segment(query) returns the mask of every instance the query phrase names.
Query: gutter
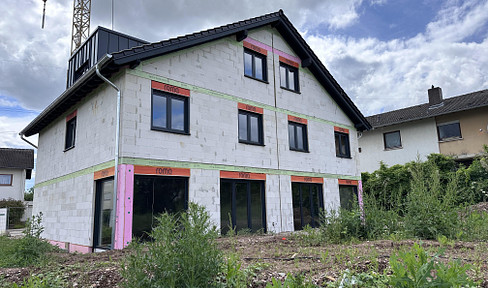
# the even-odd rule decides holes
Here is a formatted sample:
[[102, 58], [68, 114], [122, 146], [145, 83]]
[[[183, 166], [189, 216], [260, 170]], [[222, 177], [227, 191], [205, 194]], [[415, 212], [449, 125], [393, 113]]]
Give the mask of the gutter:
[[[99, 68], [99, 62], [95, 66], [95, 71], [99, 78], [108, 84], [117, 91], [117, 96], [116, 119], [116, 127], [115, 150], [115, 156], [114, 179], [114, 189], [112, 199], [113, 204], [111, 216], [112, 229], [111, 244], [111, 249], [114, 250], [115, 239], [116, 217], [117, 201], [118, 179], [119, 152], [119, 148], [120, 144], [119, 142], [120, 132], [120, 121], [121, 93], [119, 88], [115, 84], [111, 82], [100, 73]], [[104, 58], [112, 59], [112, 55], [107, 54]]]
[[21, 131], [19, 134], [21, 139], [26, 142], [32, 146], [36, 149], [38, 149], [38, 146], [37, 146], [25, 138], [23, 133]]

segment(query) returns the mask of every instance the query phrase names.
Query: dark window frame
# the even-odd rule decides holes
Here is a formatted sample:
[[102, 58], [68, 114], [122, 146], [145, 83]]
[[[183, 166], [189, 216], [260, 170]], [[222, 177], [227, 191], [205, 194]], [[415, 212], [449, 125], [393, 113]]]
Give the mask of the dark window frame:
[[76, 136], [77, 116], [75, 116], [70, 119], [66, 121], [65, 143], [65, 150], [63, 151], [67, 151], [75, 147]]
[[[318, 202], [319, 211], [324, 209], [324, 203], [323, 184], [313, 183], [292, 182], [292, 194], [293, 192], [293, 185], [298, 185], [299, 199], [300, 217], [301, 229], [297, 229], [294, 227], [295, 231], [304, 229], [302, 228], [307, 225], [304, 220], [303, 209], [303, 193], [309, 193], [310, 204], [311, 214], [312, 215], [311, 220], [311, 224], [312, 228], [318, 227], [320, 223], [320, 218], [315, 219], [313, 216], [315, 211], [313, 211], [314, 207], [312, 201], [314, 200], [313, 193], [313, 187], [317, 187], [318, 191], [319, 203]], [[295, 212], [293, 216], [294, 225], [295, 227]], [[296, 203], [292, 203], [292, 207], [294, 207]], [[303, 191], [307, 189], [309, 191]], [[293, 200], [293, 194], [292, 197]]]
[[[443, 141], [457, 140], [462, 139], [462, 135], [460, 123], [461, 122], [457, 121], [455, 122], [451, 122], [447, 123], [437, 124], [437, 129], [438, 141], [442, 142]], [[439, 128], [452, 125], [455, 124], [458, 126], [459, 134], [459, 136], [455, 136], [449, 137], [441, 138], [440, 134], [440, 130]]]
[[[246, 48], [244, 48], [244, 55], [243, 53], [244, 61], [244, 76], [263, 82], [268, 83], [267, 62], [267, 56], [263, 54], [254, 51]], [[257, 78], [256, 76], [256, 72], [255, 59], [256, 57], [261, 59], [263, 64], [262, 65], [262, 71], [263, 79]], [[245, 55], [247, 54], [251, 55], [252, 75], [250, 75], [246, 74], [245, 67], [246, 63], [245, 60]]]
[[[334, 143], [337, 136], [338, 138], [339, 136], [339, 148], [338, 150], [336, 146], [336, 157], [343, 158], [351, 158], [350, 143], [349, 138], [349, 134], [336, 131], [334, 131]], [[340, 147], [341, 147], [343, 143], [342, 138], [345, 137], [346, 141], [345, 140], [346, 149], [346, 153], [344, 154], [339, 151], [341, 151]]]
[[[222, 186], [222, 183], [225, 182], [232, 184], [231, 199], [231, 214], [232, 228], [236, 229], [237, 224], [236, 211], [236, 184], [246, 184], [247, 202], [247, 218], [248, 228], [252, 230], [252, 215], [251, 206], [252, 208], [251, 199], [251, 182], [257, 182], [260, 184], [261, 194], [261, 211], [262, 223], [264, 231], [262, 232], [267, 233], [266, 208], [266, 198], [265, 181], [261, 180], [250, 180], [236, 179], [220, 178], [220, 186]], [[221, 232], [223, 225], [227, 225], [230, 223], [221, 223]], [[251, 225], [251, 227], [248, 226]]]
[[[299, 93], [300, 91], [299, 86], [300, 88], [299, 81], [299, 69], [295, 67], [286, 64], [282, 62], [280, 62], [280, 71], [279, 69], [280, 77], [280, 87], [283, 89], [294, 92]], [[289, 78], [290, 74], [289, 71], [293, 71], [295, 76], [294, 79], [295, 86], [294, 88], [290, 88]], [[284, 86], [281, 82], [282, 77], [281, 76], [281, 67], [285, 68], [285, 76], [286, 82]]]
[[[358, 206], [360, 205], [359, 200], [359, 191], [358, 186], [354, 185], [351, 185], [339, 184], [339, 196], [340, 208], [343, 209], [350, 210], [355, 207], [354, 206], [356, 203]], [[341, 196], [340, 189], [341, 191], [341, 187], [352, 187], [353, 189], [353, 194], [354, 192], [353, 199], [354, 199], [359, 202], [355, 203], [354, 202], [348, 203], [352, 206], [350, 207], [343, 207], [343, 201], [340, 196]]]
[[[398, 149], [403, 148], [401, 136], [400, 130], [395, 130], [397, 131], [394, 131], [383, 133], [384, 147], [385, 151], [386, 150]], [[400, 145], [398, 146], [387, 146], [386, 135], [389, 134], [395, 134], [398, 133], [398, 136], [400, 140]]]
[[[291, 121], [289, 121], [288, 124], [288, 134], [289, 140], [290, 150], [300, 152], [309, 152], [308, 138], [308, 134], [307, 127], [308, 125]], [[303, 134], [302, 132], [303, 149], [299, 149], [298, 146], [298, 138], [297, 127], [302, 127], [302, 128]], [[290, 126], [293, 126], [294, 139], [295, 139], [293, 147], [292, 148], [290, 134]]]
[[[102, 246], [102, 243], [98, 243], [100, 236], [100, 217], [102, 217], [101, 203], [103, 196], [101, 192], [103, 184], [110, 181], [114, 181], [114, 177], [106, 177], [108, 178], [99, 179], [95, 181], [95, 201], [94, 218], [93, 245], [93, 249], [112, 249], [114, 243], [110, 243], [109, 246]], [[113, 198], [113, 193], [111, 193]]]
[[0, 186], [13, 186], [13, 174], [0, 174], [0, 176], [10, 176], [10, 179], [9, 184], [0, 184]]
[[[179, 134], [190, 135], [189, 129], [190, 113], [189, 97], [179, 95], [166, 92], [156, 89], [152, 89], [151, 102], [151, 130], [167, 132]], [[168, 101], [171, 99], [182, 100], [184, 101], [184, 130], [177, 129], [173, 129], [171, 126], [172, 122], [172, 101]], [[166, 99], [166, 127], [156, 126], [154, 123], [154, 97], [161, 97]]]
[[[239, 143], [255, 145], [262, 146], [264, 146], [264, 140], [263, 115], [261, 114], [239, 109], [238, 112], [238, 139]], [[247, 127], [247, 132], [246, 139], [241, 139], [239, 132], [240, 132], [239, 126], [240, 124], [239, 119], [239, 115], [246, 115]], [[250, 141], [252, 133], [251, 128], [251, 118], [255, 116], [258, 120], [258, 141]]]

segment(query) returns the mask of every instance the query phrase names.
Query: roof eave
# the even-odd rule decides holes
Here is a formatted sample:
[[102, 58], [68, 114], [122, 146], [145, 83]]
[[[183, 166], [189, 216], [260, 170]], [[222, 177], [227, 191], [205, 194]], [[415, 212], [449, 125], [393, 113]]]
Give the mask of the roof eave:
[[[87, 81], [93, 77], [96, 73], [96, 65], [94, 65], [86, 72], [70, 87], [66, 90], [37, 116], [37, 117], [28, 124], [19, 134], [28, 137], [38, 133], [39, 132], [36, 128], [44, 118], [55, 110], [59, 105], [65, 101], [78, 89], [85, 85]], [[107, 66], [112, 59], [111, 55], [106, 54], [98, 63], [99, 67], [102, 69]]]

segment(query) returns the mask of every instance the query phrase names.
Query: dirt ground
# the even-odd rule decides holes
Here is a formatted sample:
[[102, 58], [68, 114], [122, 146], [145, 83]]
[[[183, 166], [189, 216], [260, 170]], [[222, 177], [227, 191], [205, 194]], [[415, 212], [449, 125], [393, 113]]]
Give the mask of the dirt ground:
[[[316, 284], [321, 285], [330, 281], [337, 281], [346, 269], [359, 272], [373, 271], [381, 273], [388, 267], [389, 257], [392, 253], [402, 248], [411, 247], [415, 242], [411, 240], [393, 241], [388, 240], [360, 242], [356, 244], [309, 246], [303, 244], [296, 235], [285, 234], [267, 235], [239, 236], [231, 238], [222, 238], [218, 240], [218, 244], [227, 255], [234, 253], [242, 260], [242, 269], [249, 267], [255, 267], [252, 287], [264, 287], [272, 278], [285, 279], [287, 272], [296, 275], [301, 274], [310, 279]], [[33, 274], [54, 275], [60, 275], [72, 287], [119, 287], [118, 283], [122, 280], [119, 273], [123, 257], [131, 252], [123, 250], [81, 255], [83, 254], [54, 253], [49, 256], [53, 259], [40, 267], [18, 268], [0, 268], [0, 283], [21, 283], [23, 279]], [[451, 259], [459, 260], [463, 263], [468, 263], [473, 266], [469, 273], [473, 279], [483, 281], [480, 287], [488, 287], [488, 243], [477, 243], [454, 242], [442, 245], [446, 252], [440, 259], [446, 262]], [[435, 254], [441, 246], [437, 241], [422, 241], [423, 245], [431, 254]]]

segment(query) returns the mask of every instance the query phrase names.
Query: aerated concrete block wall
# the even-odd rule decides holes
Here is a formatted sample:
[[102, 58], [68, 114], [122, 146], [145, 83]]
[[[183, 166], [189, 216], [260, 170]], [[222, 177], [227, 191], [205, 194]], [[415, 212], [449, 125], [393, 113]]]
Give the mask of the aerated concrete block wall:
[[[45, 228], [42, 237], [54, 241], [68, 242], [74, 245], [91, 246], [92, 242], [94, 215], [94, 197], [95, 187], [93, 179], [93, 168], [114, 159], [116, 95], [116, 91], [112, 88], [103, 83], [99, 88], [91, 92], [84, 100], [73, 107], [49, 126], [39, 133], [39, 145], [37, 161], [35, 195], [34, 200], [33, 215], [43, 212], [43, 224]], [[65, 151], [66, 115], [75, 110], [77, 110], [75, 147]], [[119, 87], [123, 87], [122, 82], [116, 78], [112, 79]], [[64, 249], [65, 243], [60, 244]]]
[[[123, 114], [121, 150], [122, 156], [137, 159], [152, 159], [241, 166], [244, 172], [247, 167], [355, 176], [359, 176], [357, 158], [357, 137], [355, 128], [349, 128], [351, 159], [337, 158], [335, 149], [334, 122], [349, 127], [355, 126], [315, 78], [307, 69], [301, 68], [299, 72], [300, 93], [296, 93], [280, 88], [279, 55], [270, 50], [267, 56], [268, 83], [244, 76], [244, 49], [242, 43], [235, 40], [235, 35], [226, 38], [171, 54], [144, 61], [134, 70], [126, 70], [123, 98]], [[151, 130], [151, 81], [157, 81], [190, 90], [190, 108], [189, 135], [185, 135]], [[268, 174], [266, 178], [266, 213], [268, 229], [276, 232], [293, 230], [293, 215], [290, 176]], [[189, 188], [190, 199], [205, 205], [212, 215], [212, 219], [219, 227], [220, 221], [219, 172], [202, 169], [192, 169]], [[263, 114], [264, 146], [243, 144], [238, 142], [238, 99], [250, 100], [265, 106]], [[289, 150], [288, 131], [288, 111], [319, 118], [320, 121], [308, 120], [309, 153], [298, 152]], [[249, 37], [283, 53], [296, 57], [293, 51], [273, 28], [269, 27], [249, 32]], [[328, 179], [324, 185], [325, 206], [339, 207], [339, 193], [337, 180]], [[279, 109], [266, 109], [266, 105]]]

